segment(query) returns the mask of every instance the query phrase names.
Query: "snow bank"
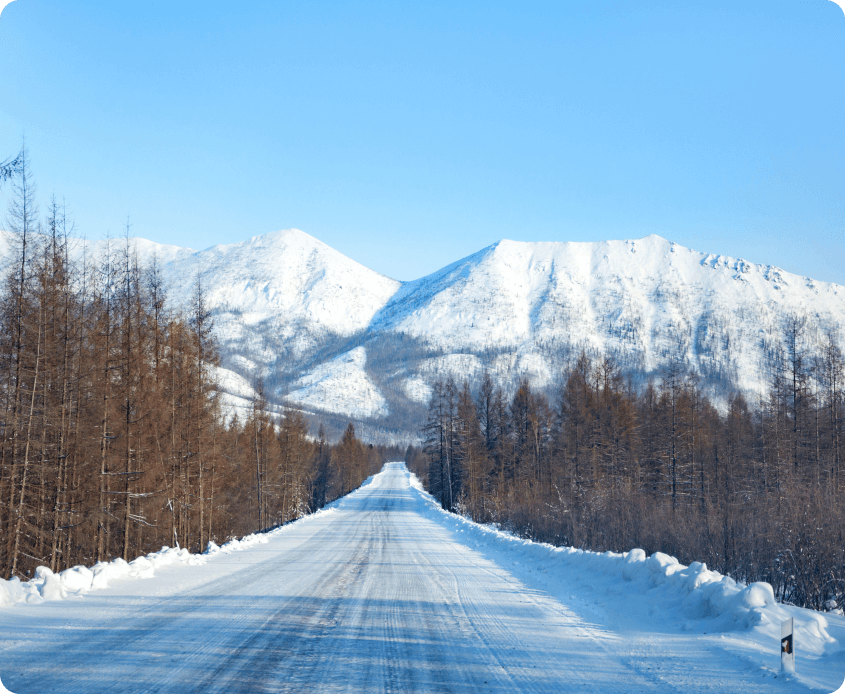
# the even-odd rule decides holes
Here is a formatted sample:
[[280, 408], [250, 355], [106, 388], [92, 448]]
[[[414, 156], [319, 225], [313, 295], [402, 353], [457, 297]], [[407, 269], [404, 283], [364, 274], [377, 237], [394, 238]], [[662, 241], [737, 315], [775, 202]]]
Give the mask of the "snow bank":
[[16, 576], [9, 580], [0, 579], [0, 606], [21, 603], [39, 603], [50, 600], [60, 600], [70, 596], [82, 595], [90, 591], [106, 588], [115, 579], [151, 578], [159, 567], [176, 564], [191, 565], [204, 564], [209, 557], [243, 550], [254, 545], [267, 543], [272, 535], [284, 528], [279, 528], [268, 533], [258, 533], [232, 540], [220, 546], [210, 540], [205, 554], [192, 554], [187, 549], [163, 547], [160, 551], [144, 555], [128, 563], [120, 558], [107, 562], [98, 562], [94, 567], [76, 566], [56, 574], [45, 566], [37, 567], [33, 579], [23, 582]]
[[76, 566], [65, 570], [57, 574], [45, 566], [38, 567], [32, 579], [23, 583], [17, 576], [7, 580], [0, 579], [0, 606], [9, 605], [22, 602], [31, 603], [38, 603], [50, 600], [60, 600], [72, 595], [82, 595], [90, 591], [105, 588], [113, 581], [117, 579], [153, 577], [156, 568], [177, 563], [186, 564], [196, 564], [205, 562], [203, 557], [191, 554], [188, 550], [163, 547], [160, 551], [148, 554], [129, 562], [119, 558], [109, 562], [99, 562], [92, 567]]
[[[107, 588], [111, 582], [117, 579], [130, 579], [151, 578], [158, 568], [175, 564], [188, 565], [199, 565], [216, 556], [244, 550], [255, 545], [268, 543], [270, 538], [287, 530], [291, 523], [266, 532], [253, 534], [231, 540], [220, 546], [210, 540], [204, 554], [192, 554], [187, 549], [164, 547], [160, 550], [127, 562], [120, 558], [107, 562], [99, 562], [91, 568], [79, 565], [54, 574], [47, 566], [37, 567], [33, 578], [28, 581], [21, 581], [17, 576], [7, 580], [0, 578], [0, 608], [20, 603], [38, 604], [46, 601], [61, 600], [71, 596], [80, 596], [92, 590]], [[345, 502], [348, 495], [328, 504], [323, 508], [294, 522], [306, 521], [333, 512]], [[369, 485], [373, 479], [373, 475], [366, 479], [359, 488]]]
[[517, 573], [536, 575], [545, 588], [553, 592], [566, 589], [563, 601], [573, 592], [573, 584], [598, 596], [604, 608], [615, 602], [618, 615], [637, 618], [644, 616], [673, 630], [707, 633], [753, 632], [761, 643], [779, 643], [781, 623], [791, 617], [795, 620], [796, 643], [800, 645], [801, 654], [833, 659], [844, 657], [837, 640], [828, 633], [828, 619], [819, 612], [776, 603], [771, 584], [761, 582], [745, 585], [708, 568], [704, 563], [695, 562], [686, 567], [673, 557], [657, 552], [648, 557], [642, 548], [623, 553], [606, 552], [600, 553], [529, 541], [442, 510], [434, 498], [424, 491], [416, 476], [408, 472], [410, 486], [419, 494], [424, 514], [463, 536], [464, 541], [494, 551], [501, 566], [511, 565], [524, 568]]
[[119, 558], [108, 562], [99, 562], [91, 568], [79, 565], [56, 574], [45, 566], [37, 567], [33, 579], [23, 582], [16, 576], [9, 580], [0, 579], [0, 607], [20, 603], [39, 603], [52, 600], [62, 600], [69, 596], [80, 596], [90, 591], [106, 588], [115, 579], [136, 579], [153, 577], [157, 568], [174, 564], [193, 565], [205, 564], [209, 557], [243, 550], [254, 545], [268, 543], [269, 537], [283, 528], [279, 528], [268, 533], [258, 533], [232, 540], [220, 546], [210, 540], [205, 554], [192, 554], [187, 549], [163, 547], [160, 551], [143, 556], [129, 562]]

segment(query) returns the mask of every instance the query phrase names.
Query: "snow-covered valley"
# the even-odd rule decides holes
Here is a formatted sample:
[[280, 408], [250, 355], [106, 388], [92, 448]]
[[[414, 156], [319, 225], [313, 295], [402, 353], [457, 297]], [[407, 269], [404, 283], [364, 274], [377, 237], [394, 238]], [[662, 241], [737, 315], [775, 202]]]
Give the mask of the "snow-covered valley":
[[[590, 553], [523, 541], [440, 510], [401, 463], [391, 463], [361, 488], [323, 511], [265, 535], [248, 538], [197, 557], [172, 550], [127, 564], [99, 565], [88, 582], [79, 568], [54, 577], [47, 572], [27, 584], [0, 582], [0, 679], [11, 692], [165, 692], [347, 691], [634, 692], [833, 692], [845, 679], [845, 618], [774, 604], [766, 584], [739, 585], [699, 564], [684, 567], [665, 555]], [[784, 677], [779, 671], [779, 622], [791, 616], [796, 624], [796, 674]]]
[[[364, 267], [302, 231], [286, 230], [200, 251], [132, 239], [141, 261], [149, 263], [155, 255], [173, 305], [187, 308], [198, 276], [203, 283], [224, 359], [218, 377], [230, 412], [248, 407], [251, 387], [257, 377], [263, 378], [270, 404], [295, 407], [336, 420], [336, 434], [348, 418], [363, 424], [358, 429], [371, 439], [415, 437], [433, 382], [444, 376], [478, 379], [485, 369], [508, 391], [524, 376], [537, 388], [554, 389], [565, 370], [583, 349], [593, 355], [610, 355], [639, 380], [658, 375], [670, 360], [678, 360], [698, 374], [704, 391], [719, 404], [735, 389], [746, 393], [754, 402], [769, 387], [771, 351], [782, 345], [784, 327], [792, 316], [807, 317], [806, 340], [810, 350], [832, 330], [842, 339], [845, 316], [845, 287], [793, 275], [776, 267], [690, 250], [654, 235], [642, 239], [596, 243], [526, 243], [503, 240], [417, 281], [398, 282]], [[75, 257], [103, 257], [106, 241], [74, 245]], [[10, 239], [0, 237], [0, 256], [9, 261]], [[123, 241], [111, 241], [115, 253]]]

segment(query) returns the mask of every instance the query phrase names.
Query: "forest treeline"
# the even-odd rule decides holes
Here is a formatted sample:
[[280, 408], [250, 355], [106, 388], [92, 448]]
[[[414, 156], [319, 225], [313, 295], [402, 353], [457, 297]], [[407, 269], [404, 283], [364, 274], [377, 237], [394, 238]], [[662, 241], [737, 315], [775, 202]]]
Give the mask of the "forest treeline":
[[166, 545], [201, 551], [214, 542], [273, 527], [299, 517], [352, 490], [397, 452], [363, 445], [350, 425], [340, 442], [331, 446], [322, 435], [309, 436], [307, 423], [297, 411], [271, 415], [260, 389], [247, 415], [224, 420], [214, 379], [218, 355], [202, 285], [198, 277], [189, 307], [172, 307], [156, 262], [142, 267], [128, 238], [108, 243], [102, 256], [72, 263], [70, 225], [61, 206], [52, 200], [44, 220], [40, 219], [24, 152], [14, 173], [7, 227], [12, 239], [12, 257], [0, 299], [0, 575], [28, 577], [39, 564], [55, 570], [119, 557], [128, 560]]
[[598, 551], [626, 551], [635, 547], [672, 554], [685, 563], [699, 561], [740, 581], [768, 581], [781, 601], [817, 609], [845, 608], [845, 471], [842, 466], [845, 367], [835, 334], [828, 335], [818, 353], [809, 353], [806, 321], [794, 316], [785, 322], [783, 346], [772, 350], [772, 381], [768, 398], [752, 406], [736, 393], [721, 413], [702, 393], [696, 378], [675, 361], [657, 382], [636, 388], [610, 359], [579, 358], [552, 400], [523, 381], [510, 399], [485, 374], [476, 393], [467, 382], [439, 381], [432, 391], [422, 450], [409, 448], [405, 460], [443, 507], [535, 540]]

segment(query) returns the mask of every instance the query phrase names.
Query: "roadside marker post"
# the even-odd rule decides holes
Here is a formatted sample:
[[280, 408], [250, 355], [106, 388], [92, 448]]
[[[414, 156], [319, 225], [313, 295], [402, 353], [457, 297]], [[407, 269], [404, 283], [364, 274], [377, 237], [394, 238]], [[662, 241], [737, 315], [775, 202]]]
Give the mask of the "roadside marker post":
[[781, 633], [781, 672], [788, 673], [795, 673], [794, 617], [782, 622]]

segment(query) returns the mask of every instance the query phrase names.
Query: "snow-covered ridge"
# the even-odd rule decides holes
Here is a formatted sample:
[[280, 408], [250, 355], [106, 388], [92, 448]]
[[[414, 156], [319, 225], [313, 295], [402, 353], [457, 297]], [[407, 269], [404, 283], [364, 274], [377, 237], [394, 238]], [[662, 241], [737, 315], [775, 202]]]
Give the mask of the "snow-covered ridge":
[[109, 562], [100, 562], [92, 567], [76, 566], [65, 570], [57, 574], [45, 566], [39, 566], [31, 580], [23, 582], [15, 576], [8, 580], [0, 579], [0, 607], [23, 602], [32, 604], [47, 601], [64, 599], [70, 595], [82, 595], [90, 591], [106, 588], [112, 580], [128, 578], [148, 578], [154, 575], [155, 569], [176, 563], [191, 564], [201, 563], [202, 559], [184, 549], [163, 547], [159, 552], [152, 553], [129, 562], [119, 558]]
[[[504, 240], [401, 289], [375, 318], [375, 325], [459, 346], [524, 343], [567, 340], [566, 334], [578, 335], [586, 344], [606, 352], [615, 348], [638, 350], [644, 353], [647, 368], [654, 368], [664, 345], [657, 342], [671, 326], [679, 335], [706, 326], [708, 313], [719, 312], [723, 318], [737, 319], [749, 313], [768, 319], [785, 312], [842, 320], [845, 309], [845, 287], [795, 276], [772, 266], [758, 265], [739, 259], [695, 252], [654, 235], [638, 240], [591, 243], [561, 242], [526, 243]], [[687, 346], [691, 353], [703, 351], [693, 344]]]
[[[774, 266], [691, 250], [655, 235], [636, 240], [589, 243], [500, 241], [423, 278], [402, 283], [370, 270], [300, 230], [285, 230], [199, 251], [132, 239], [142, 261], [157, 256], [173, 302], [186, 307], [198, 275], [202, 278], [224, 356], [223, 366], [248, 384], [261, 375], [272, 385], [268, 397], [277, 404], [300, 402], [312, 410], [376, 422], [396, 410], [420, 408], [435, 379], [446, 374], [474, 378], [487, 369], [506, 389], [524, 375], [537, 387], [552, 386], [570, 357], [585, 349], [619, 358], [624, 368], [643, 374], [657, 374], [670, 358], [681, 358], [700, 375], [709, 396], [717, 398], [736, 388], [754, 397], [764, 393], [768, 383], [768, 349], [780, 341], [788, 315], [808, 316], [810, 347], [828, 329], [843, 331], [845, 324], [845, 287], [794, 275]], [[227, 377], [223, 386], [236, 410], [244, 406], [247, 389], [237, 378]], [[106, 241], [75, 245], [75, 256], [103, 254]], [[418, 359], [408, 341], [433, 348], [437, 355]], [[385, 344], [393, 356], [393, 364], [373, 358]], [[0, 252], [8, 261], [9, 237], [0, 233]], [[357, 347], [365, 349], [364, 357], [342, 366]], [[112, 240], [115, 251], [124, 242]]]
[[[199, 251], [132, 237], [128, 241], [142, 263], [147, 264], [156, 257], [167, 285], [170, 298], [176, 305], [187, 306], [194, 289], [197, 276], [202, 278], [209, 306], [216, 309], [229, 308], [249, 316], [248, 321], [254, 323], [270, 318], [283, 318], [283, 322], [305, 322], [339, 334], [351, 334], [367, 326], [374, 315], [397, 290], [401, 283], [368, 269], [300, 230], [290, 229], [253, 237], [243, 242], [215, 246]], [[125, 240], [121, 238], [95, 241], [71, 240], [71, 256], [77, 260], [103, 257], [108, 247], [116, 258], [123, 251]], [[12, 241], [9, 232], [0, 231], [0, 256], [8, 263]]]
[[290, 321], [303, 321], [343, 335], [350, 334], [367, 326], [374, 314], [399, 287], [400, 283], [366, 268], [302, 231], [291, 229], [255, 237], [240, 243], [215, 246], [187, 257], [173, 267], [167, 267], [167, 276], [177, 288], [173, 296], [185, 301], [190, 295], [193, 280], [198, 273], [203, 279], [211, 307], [230, 307], [264, 317], [283, 317]]

